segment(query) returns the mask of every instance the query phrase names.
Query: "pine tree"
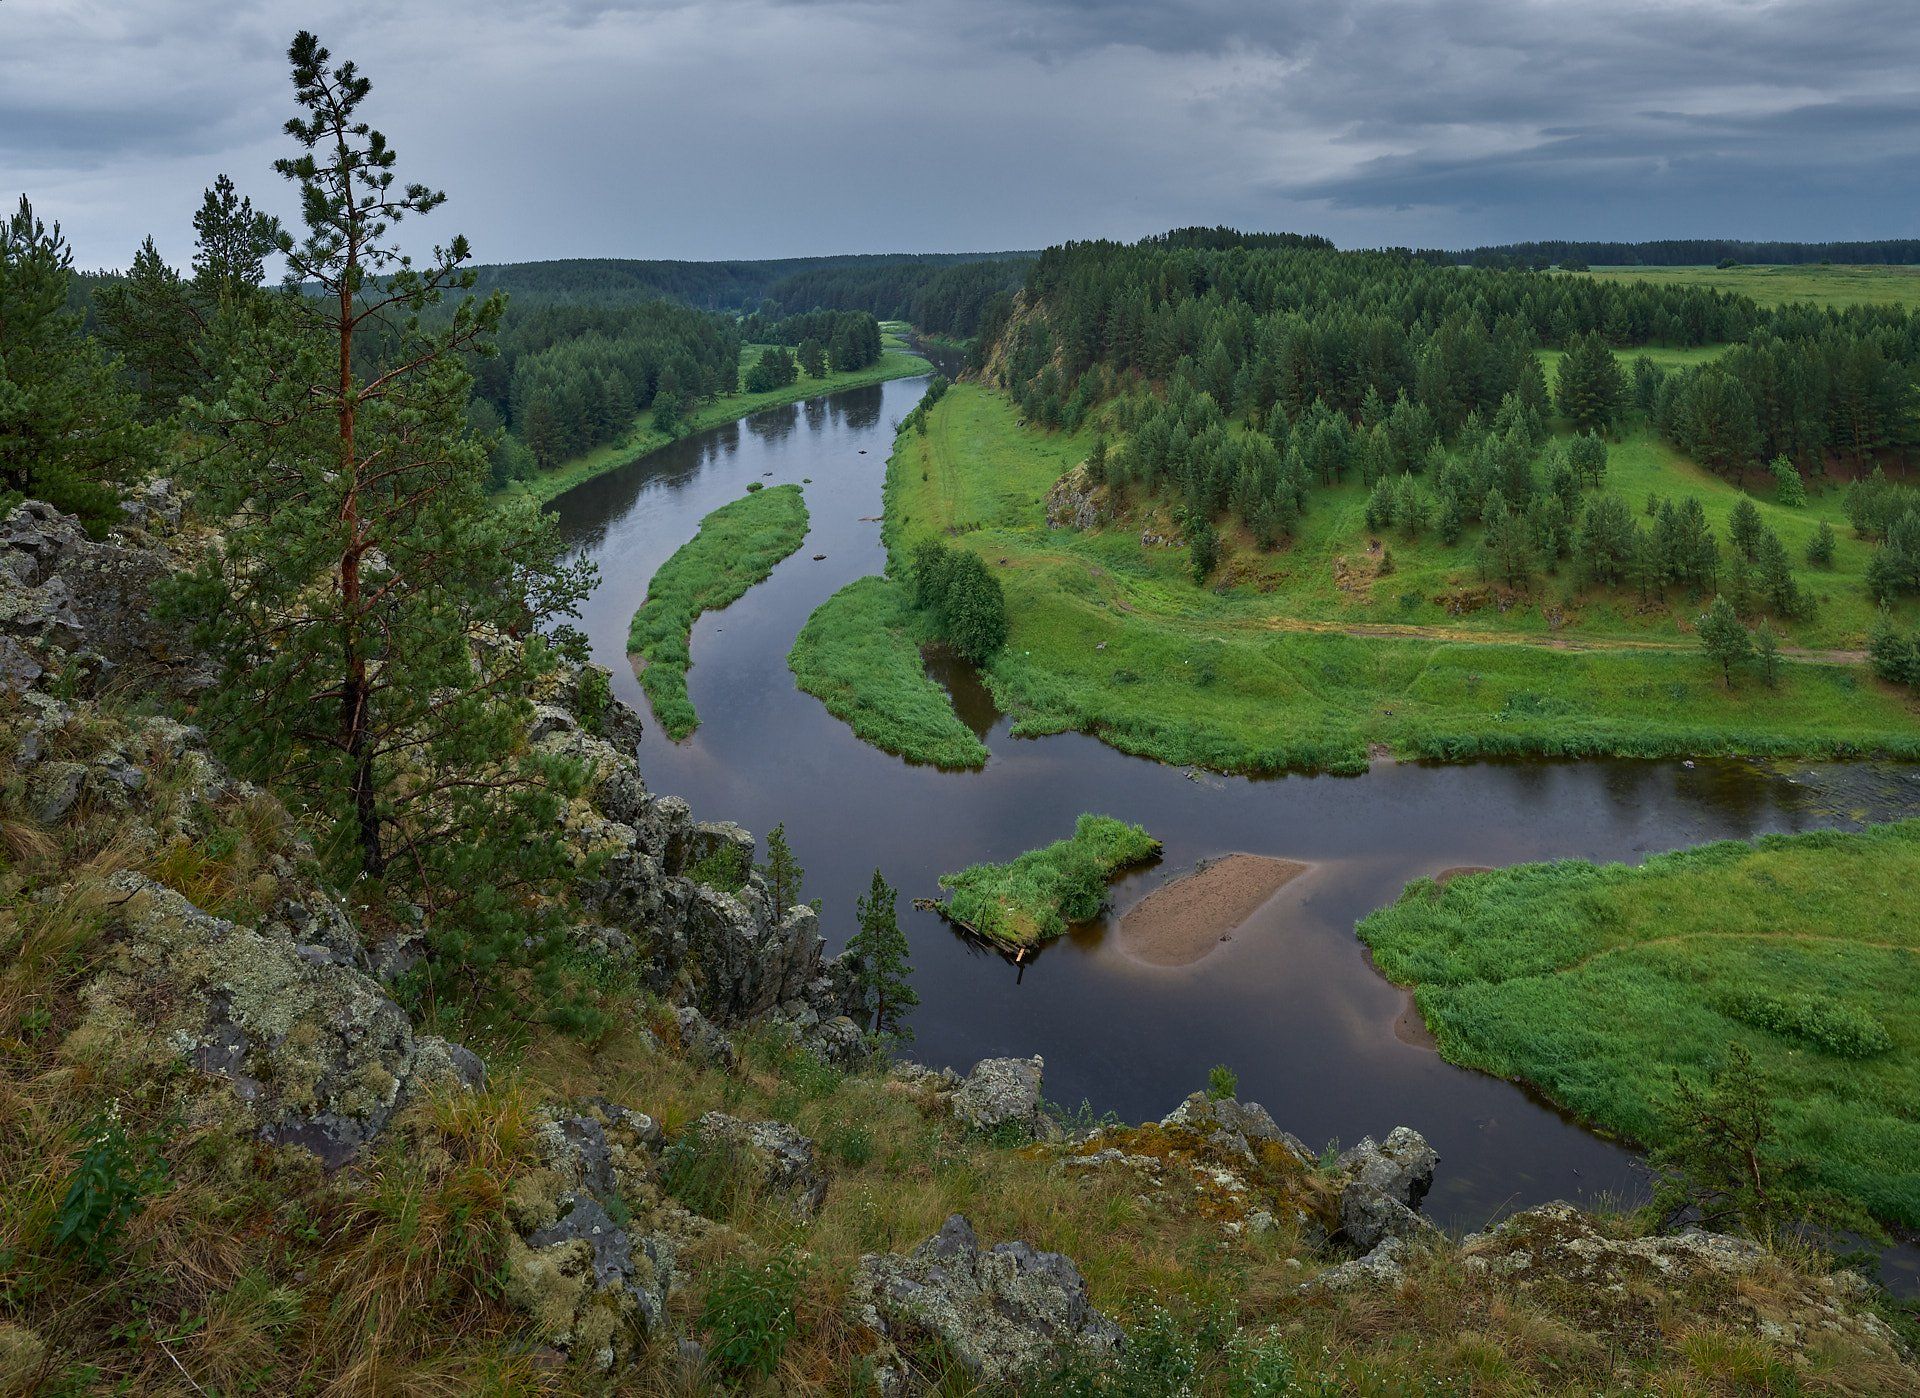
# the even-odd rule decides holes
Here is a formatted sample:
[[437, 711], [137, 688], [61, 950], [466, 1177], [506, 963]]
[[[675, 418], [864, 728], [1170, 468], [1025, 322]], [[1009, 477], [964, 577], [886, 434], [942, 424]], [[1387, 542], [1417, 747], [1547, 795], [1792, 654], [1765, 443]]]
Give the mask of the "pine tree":
[[1778, 686], [1782, 662], [1777, 635], [1769, 623], [1763, 619], [1753, 635], [1753, 653], [1763, 684], [1770, 689]]
[[1625, 395], [1624, 378], [1610, 347], [1597, 332], [1575, 339], [1568, 347], [1559, 367], [1557, 401], [1560, 411], [1581, 432], [1603, 432], [1609, 429]]
[[774, 827], [767, 837], [767, 860], [761, 869], [773, 907], [775, 920], [784, 918], [788, 910], [800, 901], [804, 872], [791, 851], [782, 822]]
[[[591, 565], [567, 564], [551, 519], [488, 499], [489, 453], [467, 425], [468, 355], [483, 351], [503, 302], [465, 298], [448, 315], [427, 316], [445, 294], [471, 288], [466, 240], [456, 237], [419, 270], [393, 246], [391, 224], [436, 209], [443, 197], [418, 183], [396, 188], [393, 150], [358, 114], [371, 84], [303, 31], [288, 49], [301, 114], [286, 127], [302, 149], [275, 167], [299, 187], [306, 238], [282, 234], [279, 246], [302, 293], [272, 297], [266, 313], [242, 326], [216, 401], [198, 407], [196, 427], [218, 446], [195, 472], [202, 503], [225, 519], [221, 539], [172, 599], [225, 672], [206, 709], [236, 763], [338, 821], [329, 849], [341, 873], [428, 909], [431, 989], [483, 991], [503, 966], [531, 967], [543, 987], [558, 988], [552, 959], [561, 931], [542, 909], [569, 865], [554, 832], [562, 799], [579, 775], [523, 753], [533, 685], [578, 638], [554, 622], [573, 613], [591, 583]], [[369, 365], [355, 350], [377, 326], [387, 332], [383, 357]]]
[[1806, 555], [1808, 563], [1812, 566], [1823, 569], [1832, 568], [1837, 541], [1834, 531], [1827, 522], [1822, 521], [1808, 545]]
[[1757, 509], [1749, 498], [1742, 496], [1736, 503], [1729, 517], [1729, 540], [1740, 556], [1750, 561], [1755, 559], [1760, 538], [1763, 528]]
[[1774, 457], [1769, 467], [1776, 483], [1776, 499], [1783, 507], [1804, 507], [1808, 501], [1804, 482], [1798, 470], [1785, 454]]
[[156, 459], [155, 440], [139, 423], [136, 403], [98, 343], [82, 334], [82, 316], [67, 309], [71, 254], [57, 223], [47, 229], [23, 194], [16, 212], [0, 226], [0, 509], [23, 496], [38, 498], [79, 516], [88, 529], [100, 534], [118, 515], [117, 485], [144, 475]]
[[1717, 593], [1709, 610], [1697, 619], [1697, 630], [1703, 645], [1711, 659], [1722, 666], [1723, 678], [1728, 689], [1733, 688], [1732, 674], [1734, 666], [1746, 660], [1751, 652], [1751, 638], [1729, 602]]
[[920, 1002], [911, 985], [908, 941], [896, 917], [896, 893], [876, 868], [868, 894], [856, 900], [858, 929], [845, 949], [852, 968], [855, 1005], [862, 1020], [870, 1018], [868, 1031], [880, 1038], [901, 1041], [913, 1037], [904, 1024], [905, 1015]]

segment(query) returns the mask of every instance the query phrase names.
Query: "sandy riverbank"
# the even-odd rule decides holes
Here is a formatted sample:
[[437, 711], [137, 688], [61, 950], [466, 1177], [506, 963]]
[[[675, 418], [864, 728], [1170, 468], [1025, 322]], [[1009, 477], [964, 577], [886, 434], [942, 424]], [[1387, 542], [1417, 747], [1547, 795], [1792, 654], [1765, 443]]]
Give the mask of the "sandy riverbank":
[[1204, 958], [1283, 887], [1312, 866], [1298, 861], [1238, 853], [1204, 864], [1198, 870], [1155, 889], [1123, 915], [1117, 928], [1120, 947], [1133, 958], [1157, 966], [1183, 966]]

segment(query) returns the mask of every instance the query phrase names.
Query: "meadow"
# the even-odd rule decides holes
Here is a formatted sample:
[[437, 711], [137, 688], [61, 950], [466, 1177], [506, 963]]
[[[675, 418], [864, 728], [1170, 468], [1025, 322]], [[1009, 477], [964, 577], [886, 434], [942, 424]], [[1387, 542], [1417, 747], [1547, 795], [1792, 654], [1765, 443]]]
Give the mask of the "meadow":
[[641, 665], [639, 680], [662, 727], [675, 740], [688, 737], [699, 723], [686, 689], [691, 627], [702, 612], [724, 608], [769, 575], [776, 564], [796, 550], [807, 534], [809, 518], [799, 485], [782, 485], [748, 494], [713, 511], [703, 519], [698, 533], [663, 563], [649, 582], [647, 596], [631, 621], [628, 650]]
[[939, 878], [949, 896], [938, 908], [942, 915], [978, 936], [1012, 951], [1030, 949], [1067, 932], [1070, 924], [1095, 918], [1104, 905], [1108, 880], [1118, 871], [1156, 858], [1162, 845], [1142, 827], [1104, 816], [1082, 814], [1071, 837], [1023, 853], [1007, 863], [980, 863]]
[[[757, 393], [733, 392], [699, 403], [684, 415], [676, 430], [669, 432], [655, 427], [650, 414], [638, 418], [624, 438], [540, 472], [533, 480], [510, 484], [504, 493], [525, 495], [543, 503], [580, 484], [667, 445], [683, 436], [717, 427], [753, 413], [847, 389], [930, 372], [930, 363], [907, 348], [902, 322], [882, 322], [883, 355], [877, 363], [857, 370], [830, 372], [816, 379], [802, 374], [793, 384]], [[739, 368], [742, 376], [768, 345], [749, 344], [742, 347]]]
[[1597, 267], [1582, 275], [1619, 282], [1674, 286], [1698, 286], [1747, 296], [1765, 308], [1795, 302], [1808, 302], [1840, 308], [1856, 306], [1896, 306], [1920, 310], [1920, 266], [1876, 266], [1825, 264], [1753, 265], [1722, 269], [1715, 267]]
[[[1787, 664], [1776, 689], [1747, 677], [1728, 691], [1691, 638], [1689, 622], [1704, 601], [1680, 596], [1643, 610], [1632, 592], [1585, 593], [1569, 578], [1544, 578], [1523, 594], [1486, 587], [1477, 576], [1472, 538], [1456, 547], [1389, 536], [1374, 553], [1363, 528], [1364, 497], [1356, 484], [1317, 489], [1295, 543], [1269, 555], [1236, 538], [1209, 588], [1193, 584], [1185, 548], [1142, 545], [1142, 527], [1172, 532], [1147, 503], [1113, 527], [1084, 533], [1046, 528], [1043, 501], [1054, 480], [1086, 456], [1093, 436], [1023, 429], [1006, 398], [976, 385], [960, 384], [934, 408], [925, 434], [903, 433], [889, 466], [885, 537], [897, 572], [915, 540], [934, 534], [980, 553], [1007, 590], [1012, 635], [985, 675], [1022, 734], [1086, 730], [1131, 753], [1228, 770], [1362, 769], [1373, 753], [1454, 760], [1502, 755], [1920, 754], [1912, 703], [1851, 663]], [[1723, 521], [1740, 495], [1643, 434], [1613, 446], [1607, 485], [1640, 506], [1649, 492], [1699, 495], [1712, 520]], [[1861, 644], [1871, 614], [1858, 584], [1867, 549], [1843, 537], [1834, 570], [1803, 578], [1823, 603], [1787, 640], [1813, 649]], [[1837, 491], [1795, 511], [1756, 499], [1763, 518], [1797, 551], [1823, 518], [1839, 519]]]
[[1765, 1080], [1783, 1144], [1811, 1162], [1820, 1181], [1894, 1225], [1920, 1225], [1920, 1032], [1920, 820], [1850, 834], [1830, 832], [1716, 844], [1660, 856], [1639, 867], [1570, 861], [1523, 866], [1455, 879], [1443, 889], [1424, 879], [1358, 926], [1380, 969], [1397, 983], [1414, 987], [1418, 1007], [1448, 1060], [1531, 1084], [1586, 1122], [1636, 1143], [1658, 1146], [1666, 1137], [1674, 1073], [1702, 1086], [1735, 1044], [1749, 1048]]

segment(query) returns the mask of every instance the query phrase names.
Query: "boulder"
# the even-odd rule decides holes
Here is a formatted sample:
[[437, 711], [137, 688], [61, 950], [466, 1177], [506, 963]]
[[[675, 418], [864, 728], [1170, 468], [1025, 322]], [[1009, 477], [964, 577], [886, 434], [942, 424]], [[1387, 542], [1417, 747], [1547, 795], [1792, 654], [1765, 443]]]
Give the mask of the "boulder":
[[954, 1117], [970, 1129], [989, 1134], [1009, 1129], [1027, 1136], [1046, 1137], [1053, 1128], [1045, 1113], [1042, 1092], [1044, 1061], [1038, 1054], [1030, 1059], [998, 1058], [979, 1061], [954, 1090], [949, 1106]]
[[689, 1058], [712, 1067], [731, 1068], [736, 1058], [731, 1039], [693, 1006], [683, 1006], [674, 1012], [682, 1047]]
[[202, 1111], [238, 1110], [267, 1141], [307, 1149], [331, 1169], [356, 1157], [408, 1096], [478, 1080], [479, 1060], [459, 1046], [413, 1035], [406, 1014], [372, 978], [351, 966], [305, 955], [287, 930], [270, 922], [251, 928], [209, 915], [175, 892], [141, 875], [122, 870], [108, 882], [119, 901], [120, 925], [101, 970], [81, 993], [85, 1012], [72, 1040], [75, 1051], [144, 1055], [158, 1067], [170, 1060], [186, 1062], [226, 1088], [219, 1098], [203, 1101]]
[[1439, 1157], [1418, 1132], [1404, 1126], [1395, 1128], [1381, 1144], [1368, 1137], [1338, 1157], [1334, 1168], [1341, 1179], [1339, 1239], [1356, 1253], [1367, 1254], [1387, 1238], [1415, 1238], [1434, 1231], [1417, 1212], [1432, 1183]]
[[827, 1179], [813, 1142], [788, 1124], [776, 1121], [748, 1121], [718, 1112], [706, 1112], [693, 1123], [688, 1136], [707, 1147], [717, 1146], [739, 1153], [757, 1172], [760, 1193], [784, 1198], [797, 1218], [808, 1219], [818, 1211], [827, 1189]]
[[862, 1257], [850, 1300], [856, 1321], [903, 1350], [935, 1342], [984, 1386], [1007, 1384], [1049, 1368], [1076, 1351], [1105, 1357], [1117, 1354], [1125, 1341], [1119, 1326], [1091, 1306], [1084, 1281], [1073, 1262], [1061, 1254], [1036, 1250], [1024, 1241], [1004, 1242], [983, 1250], [967, 1218], [957, 1214], [909, 1256], [882, 1254]]
[[1163, 1127], [1188, 1129], [1204, 1137], [1218, 1148], [1252, 1160], [1258, 1143], [1269, 1142], [1277, 1144], [1303, 1165], [1313, 1164], [1317, 1158], [1298, 1138], [1278, 1127], [1269, 1113], [1259, 1103], [1243, 1103], [1233, 1098], [1214, 1098], [1204, 1093], [1194, 1093], [1159, 1122]]

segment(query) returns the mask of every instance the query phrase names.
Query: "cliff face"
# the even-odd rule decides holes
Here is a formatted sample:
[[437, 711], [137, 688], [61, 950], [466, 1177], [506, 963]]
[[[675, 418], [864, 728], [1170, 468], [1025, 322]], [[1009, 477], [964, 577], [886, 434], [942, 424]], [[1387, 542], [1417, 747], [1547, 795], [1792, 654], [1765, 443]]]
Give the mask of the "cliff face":
[[[166, 715], [206, 680], [146, 607], [151, 585], [193, 547], [166, 490], [147, 490], [104, 543], [31, 502], [0, 521], [0, 930], [12, 955], [0, 987], [0, 1390], [113, 1382], [135, 1391], [333, 1384], [341, 1391], [497, 1386], [572, 1391], [607, 1381], [691, 1392], [713, 1384], [820, 1392], [949, 1390], [1300, 1391], [1256, 1384], [1284, 1371], [1341, 1388], [1353, 1362], [1433, 1375], [1502, 1358], [1517, 1387], [1572, 1391], [1640, 1384], [1735, 1342], [1792, 1372], [1842, 1373], [1839, 1391], [1916, 1391], [1920, 1378], [1865, 1284], [1812, 1271], [1733, 1238], [1642, 1239], [1622, 1224], [1553, 1205], [1456, 1245], [1419, 1215], [1439, 1160], [1407, 1127], [1323, 1160], [1254, 1104], [1196, 1095], [1156, 1124], [1073, 1124], [1046, 1104], [1039, 1059], [991, 1059], [965, 1075], [873, 1061], [810, 907], [776, 914], [757, 874], [729, 892], [693, 877], [729, 847], [750, 859], [754, 837], [647, 790], [634, 759], [639, 718], [569, 670], [537, 709], [526, 740], [593, 771], [563, 826], [578, 863], [576, 947], [643, 992], [594, 1044], [534, 1035], [483, 1056], [422, 1026], [408, 1005], [407, 971], [425, 951], [419, 929], [365, 936], [278, 801], [226, 772], [199, 731]], [[1174, 1331], [1159, 1298], [1185, 1289], [1191, 1315], [1232, 1315], [1221, 1344]], [[76, 1215], [98, 1244], [79, 1252], [60, 1238]], [[1468, 1323], [1494, 1336], [1470, 1353], [1455, 1332]]]

